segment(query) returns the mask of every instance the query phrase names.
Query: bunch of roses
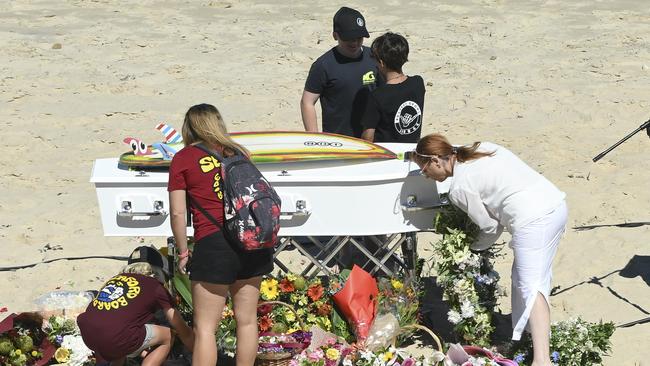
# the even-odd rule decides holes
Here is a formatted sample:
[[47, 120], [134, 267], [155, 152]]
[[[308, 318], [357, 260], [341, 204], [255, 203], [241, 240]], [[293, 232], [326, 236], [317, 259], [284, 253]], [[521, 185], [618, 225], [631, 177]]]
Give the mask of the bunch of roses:
[[[597, 323], [588, 322], [579, 318], [554, 323], [551, 328], [550, 348], [552, 352], [551, 357], [555, 365], [570, 366], [582, 366], [601, 365], [603, 356], [611, 350], [610, 338], [615, 330], [615, 325], [611, 322], [605, 323], [601, 322]], [[527, 333], [512, 351], [513, 359], [521, 365], [530, 365], [532, 361], [532, 340]]]
[[[282, 276], [274, 277], [268, 277], [263, 280], [260, 289], [262, 300], [277, 300], [290, 304], [296, 311], [306, 328], [316, 325], [325, 330], [329, 331], [332, 327], [331, 319], [332, 307], [331, 297], [326, 292], [319, 278], [308, 279], [292, 273], [288, 273]], [[292, 332], [301, 328], [295, 313], [289, 308], [277, 306], [263, 305], [258, 308], [258, 324], [261, 332], [272, 331], [276, 333]]]
[[490, 259], [495, 255], [489, 250], [478, 253], [472, 252], [470, 248], [478, 229], [461, 210], [450, 207], [438, 214], [435, 225], [437, 232], [443, 234], [443, 238], [434, 244], [434, 267], [438, 276], [436, 281], [443, 289], [443, 299], [447, 301], [451, 309], [448, 313], [448, 320], [454, 325], [454, 329], [465, 342], [481, 346], [489, 346], [490, 336], [494, 329], [491, 323], [491, 314], [497, 302], [498, 283], [499, 275], [494, 269]]
[[331, 337], [326, 340], [319, 347], [306, 349], [296, 356], [290, 361], [290, 366], [338, 366], [342, 361], [344, 365], [352, 365], [349, 360], [352, 350], [345, 342], [340, 339]]

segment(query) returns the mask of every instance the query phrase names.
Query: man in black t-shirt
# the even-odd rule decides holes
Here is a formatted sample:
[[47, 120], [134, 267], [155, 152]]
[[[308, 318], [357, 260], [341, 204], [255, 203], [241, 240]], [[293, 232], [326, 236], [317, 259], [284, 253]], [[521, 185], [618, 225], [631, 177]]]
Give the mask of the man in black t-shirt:
[[421, 135], [425, 88], [423, 79], [419, 76], [406, 76], [401, 69], [408, 59], [409, 47], [407, 40], [401, 35], [389, 32], [374, 40], [371, 47], [373, 55], [378, 60], [380, 73], [386, 79], [386, 84], [371, 92], [366, 111], [362, 120], [363, 131], [362, 138], [372, 142], [387, 142], [416, 143]]
[[364, 37], [369, 37], [364, 18], [359, 11], [346, 7], [341, 7], [333, 17], [333, 38], [338, 42], [337, 46], [331, 49], [316, 60], [311, 66], [300, 103], [303, 123], [306, 131], [318, 131], [315, 103], [320, 99], [322, 114], [322, 131], [358, 137], [362, 134], [361, 119], [365, 109], [369, 93], [378, 83], [378, 70], [376, 61], [371, 57], [370, 49], [362, 46]]

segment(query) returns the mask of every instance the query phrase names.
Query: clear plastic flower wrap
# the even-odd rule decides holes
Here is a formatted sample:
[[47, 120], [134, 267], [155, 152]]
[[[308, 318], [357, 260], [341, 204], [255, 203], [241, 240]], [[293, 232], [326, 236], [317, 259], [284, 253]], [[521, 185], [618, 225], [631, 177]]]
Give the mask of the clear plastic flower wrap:
[[400, 331], [400, 326], [396, 316], [391, 313], [384, 313], [377, 316], [376, 317], [373, 324], [370, 329], [365, 344], [366, 349], [374, 352], [382, 348], [387, 348]]

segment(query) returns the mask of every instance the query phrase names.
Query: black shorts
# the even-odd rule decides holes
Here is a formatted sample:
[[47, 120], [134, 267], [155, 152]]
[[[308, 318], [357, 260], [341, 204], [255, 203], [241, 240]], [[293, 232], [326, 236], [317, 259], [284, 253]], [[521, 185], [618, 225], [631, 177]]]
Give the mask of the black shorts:
[[228, 285], [232, 284], [237, 280], [242, 280], [264, 275], [271, 273], [273, 269], [273, 249], [264, 249], [252, 251], [242, 251], [232, 245], [226, 240], [220, 230], [201, 239], [195, 244], [189, 267], [191, 281], [201, 281], [211, 283]]

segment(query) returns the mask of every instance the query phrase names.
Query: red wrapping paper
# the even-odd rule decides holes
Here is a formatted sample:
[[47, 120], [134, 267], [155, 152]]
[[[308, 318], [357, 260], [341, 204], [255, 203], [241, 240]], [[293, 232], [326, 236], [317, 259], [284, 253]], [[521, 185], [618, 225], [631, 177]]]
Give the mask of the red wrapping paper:
[[354, 265], [342, 289], [333, 296], [333, 300], [350, 324], [352, 324], [358, 341], [362, 342], [368, 337], [369, 331], [375, 317], [377, 308], [378, 287], [375, 279], [367, 272], [358, 266]]
[[[39, 315], [32, 313], [22, 313], [18, 315], [13, 313], [12, 313], [3, 320], [0, 324], [0, 334], [1, 334], [10, 330], [14, 327], [14, 321], [16, 318], [21, 319], [25, 319], [33, 322], [38, 325], [39, 329], [42, 324], [42, 319]], [[44, 337], [41, 343], [38, 347], [42, 352], [42, 357], [34, 362], [33, 366], [43, 366], [47, 364], [54, 355], [55, 351], [54, 345], [45, 337]]]

